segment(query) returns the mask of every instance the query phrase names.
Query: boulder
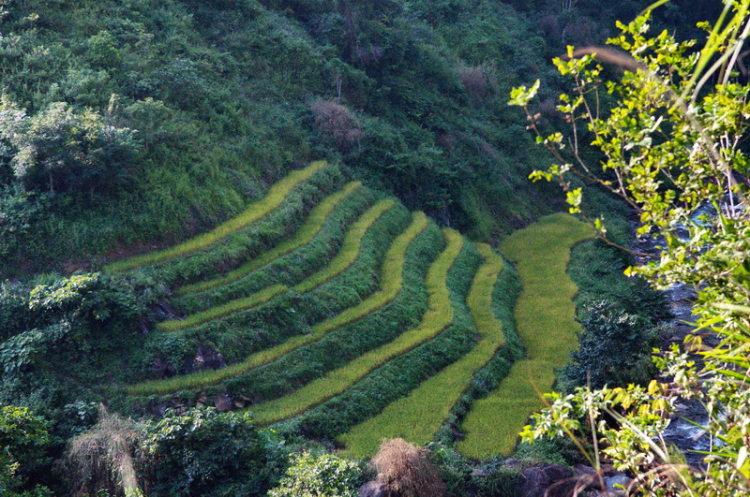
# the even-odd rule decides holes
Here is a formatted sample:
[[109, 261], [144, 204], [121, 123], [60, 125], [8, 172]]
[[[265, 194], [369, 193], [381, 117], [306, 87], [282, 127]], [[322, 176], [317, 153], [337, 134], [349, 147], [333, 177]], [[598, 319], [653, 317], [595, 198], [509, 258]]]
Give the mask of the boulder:
[[385, 485], [382, 483], [374, 480], [367, 483], [361, 486], [359, 490], [358, 497], [383, 497], [384, 493]]
[[562, 466], [550, 464], [540, 464], [526, 469], [521, 472], [515, 491], [515, 495], [526, 497], [568, 497], [572, 495], [577, 483], [577, 479], [571, 469]]

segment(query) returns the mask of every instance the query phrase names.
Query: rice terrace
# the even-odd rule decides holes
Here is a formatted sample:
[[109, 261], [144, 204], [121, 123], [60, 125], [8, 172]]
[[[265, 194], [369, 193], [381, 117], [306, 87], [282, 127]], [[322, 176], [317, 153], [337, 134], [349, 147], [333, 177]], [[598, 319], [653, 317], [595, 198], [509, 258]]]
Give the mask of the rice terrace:
[[[359, 457], [373, 457], [383, 438], [399, 437], [420, 445], [430, 442], [450, 425], [458, 425], [467, 435], [456, 447], [466, 457], [477, 460], [513, 450], [517, 436], [532, 411], [542, 406], [538, 392], [551, 388], [555, 369], [563, 365], [575, 343], [574, 298], [576, 287], [564, 272], [572, 245], [593, 235], [587, 226], [568, 215], [555, 214], [514, 233], [503, 244], [499, 253], [486, 244], [475, 244], [450, 228], [441, 229], [420, 212], [409, 212], [401, 204], [355, 182], [345, 182], [337, 168], [320, 161], [287, 175], [241, 214], [209, 232], [175, 246], [108, 264], [103, 271], [125, 278], [155, 277], [170, 284], [172, 317], [160, 322], [142, 346], [147, 357], [172, 357], [162, 376], [122, 386], [131, 403], [145, 407], [179, 403], [190, 406], [221, 401], [228, 409], [252, 412], [257, 425], [274, 425], [280, 432], [299, 432], [308, 437], [334, 439], [346, 453]], [[211, 350], [214, 366], [191, 372], [186, 362], [202, 350]]]

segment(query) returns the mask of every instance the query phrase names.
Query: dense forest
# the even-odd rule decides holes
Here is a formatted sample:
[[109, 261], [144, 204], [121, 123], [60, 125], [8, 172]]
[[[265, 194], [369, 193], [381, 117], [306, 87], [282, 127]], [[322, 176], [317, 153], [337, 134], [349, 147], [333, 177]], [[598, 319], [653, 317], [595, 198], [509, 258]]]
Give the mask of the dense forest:
[[[518, 496], [522, 470], [540, 464], [590, 464], [571, 440], [546, 438], [534, 444], [516, 439], [530, 413], [545, 405], [531, 388], [521, 394], [518, 367], [534, 370], [534, 387], [571, 394], [577, 387], [647, 385], [656, 373], [649, 354], [673, 334], [667, 299], [640, 278], [627, 278], [638, 218], [633, 208], [586, 176], [573, 182], [585, 190], [583, 214], [607, 219], [606, 238], [567, 215], [566, 197], [557, 186], [528, 180], [533, 170], [546, 169], [554, 160], [533, 138], [531, 122], [545, 128], [577, 129], [556, 108], [559, 94], [572, 86], [550, 61], [572, 46], [600, 46], [619, 32], [615, 21], [631, 22], [649, 2], [478, 0], [124, 0], [0, 0], [0, 495], [88, 495], [355, 495], [368, 480], [396, 482], [379, 495]], [[681, 41], [705, 36], [696, 23], [721, 16], [722, 2], [674, 0], [653, 11], [651, 33], [666, 32]], [[526, 115], [508, 104], [513, 88], [538, 82], [540, 89]], [[583, 139], [578, 156], [597, 165], [606, 156]], [[536, 282], [561, 300], [527, 302]], [[623, 68], [609, 65], [600, 71], [606, 78], [621, 79]], [[602, 93], [602, 110], [616, 106], [616, 97]], [[518, 400], [499, 419], [503, 398]]]

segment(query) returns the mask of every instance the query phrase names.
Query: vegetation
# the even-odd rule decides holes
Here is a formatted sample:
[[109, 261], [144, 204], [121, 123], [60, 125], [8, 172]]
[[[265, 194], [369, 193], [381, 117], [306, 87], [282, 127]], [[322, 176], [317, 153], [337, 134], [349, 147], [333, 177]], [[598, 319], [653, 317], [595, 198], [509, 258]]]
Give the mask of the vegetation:
[[263, 496], [277, 482], [278, 474], [286, 459], [280, 440], [271, 432], [255, 429], [249, 414], [221, 413], [211, 408], [196, 408], [183, 413], [167, 412], [162, 419], [147, 426], [144, 433], [145, 439], [142, 445], [143, 456], [153, 477], [152, 495], [236, 495]]
[[[0, 443], [3, 449], [0, 455], [0, 490], [2, 494], [11, 496], [22, 495], [31, 495], [36, 496], [51, 495], [46, 488], [42, 486], [36, 478], [39, 474], [39, 470], [46, 464], [46, 452], [49, 448], [50, 444], [49, 432], [46, 423], [27, 408], [11, 406], [1, 406], [0, 411]], [[23, 492], [27, 488], [33, 489], [29, 494]]]
[[295, 290], [301, 292], [308, 292], [333, 278], [351, 266], [357, 258], [360, 249], [363, 236], [367, 230], [381, 215], [394, 206], [394, 201], [387, 199], [376, 204], [364, 214], [360, 218], [357, 223], [354, 223], [348, 232], [341, 249], [335, 258], [324, 268], [315, 274], [304, 280], [295, 287]]
[[182, 320], [174, 320], [161, 322], [156, 327], [157, 330], [164, 332], [169, 332], [192, 327], [241, 311], [247, 310], [263, 304], [283, 292], [287, 291], [287, 287], [283, 285], [274, 285], [263, 290], [249, 297], [228, 302], [224, 305], [213, 307], [202, 312], [191, 315]]
[[[748, 494], [745, 426], [748, 421], [744, 402], [747, 396], [747, 277], [745, 256], [748, 237], [746, 159], [741, 144], [746, 132], [746, 86], [734, 79], [745, 36], [750, 2], [725, 2], [721, 17], [713, 24], [702, 24], [710, 32], [706, 43], [696, 51], [694, 42], [678, 43], [666, 31], [654, 37], [648, 37], [648, 13], [629, 24], [621, 24], [622, 34], [611, 41], [632, 54], [618, 59], [627, 70], [620, 81], [607, 83], [607, 91], [617, 95], [618, 102], [611, 112], [600, 116], [592, 113], [588, 98], [597, 95], [602, 70], [593, 55], [556, 63], [562, 73], [574, 78], [574, 96], [565, 95], [560, 109], [573, 121], [585, 122], [595, 144], [606, 157], [601, 170], [582, 169], [587, 163], [565, 160], [561, 133], [539, 137], [561, 163], [537, 176], [559, 180], [569, 193], [573, 209], [579, 208], [580, 191], [570, 187], [569, 172], [581, 174], [622, 196], [639, 211], [642, 224], [639, 233], [664, 237], [660, 257], [645, 267], [632, 269], [660, 287], [679, 282], [694, 286], [697, 290], [698, 329], [714, 331], [721, 339], [717, 347], [702, 350], [700, 336], [688, 336], [685, 351], [676, 346], [656, 360], [663, 372], [671, 377], [672, 386], [652, 379], [647, 388], [633, 386], [595, 390], [582, 388], [567, 396], [550, 395], [551, 406], [523, 431], [529, 441], [547, 435], [588, 431], [597, 444], [591, 457], [595, 462], [600, 453], [638, 476], [627, 491], [671, 495]], [[707, 410], [706, 430], [711, 444], [702, 454], [704, 467], [689, 467], [665, 445], [660, 436], [675, 408], [676, 396], [697, 399]], [[514, 94], [514, 103], [526, 106], [535, 92], [520, 88]], [[692, 350], [704, 363], [699, 367], [689, 355]], [[595, 222], [603, 232], [601, 220]]]
[[445, 487], [435, 467], [427, 460], [425, 452], [410, 444], [402, 439], [384, 441], [377, 455], [373, 458], [372, 463], [378, 473], [377, 480], [384, 485], [384, 492], [391, 495], [395, 494], [407, 497], [417, 497], [423, 495], [429, 495], [440, 497], [445, 494]]
[[[467, 434], [466, 439], [458, 444], [459, 449], [470, 458], [479, 459], [498, 453], [510, 453], [515, 446], [518, 432], [530, 414], [544, 405], [537, 392], [551, 389], [555, 380], [554, 369], [563, 366], [568, 360], [568, 354], [573, 350], [575, 334], [580, 328], [573, 320], [575, 311], [572, 300], [578, 288], [565, 273], [570, 251], [574, 244], [593, 235], [588, 226], [568, 215], [554, 214], [525, 229], [517, 231], [503, 243], [502, 249], [508, 258], [516, 262], [520, 277], [525, 285], [515, 310], [517, 329], [526, 349], [526, 359], [515, 363], [509, 375], [492, 395], [476, 402], [467, 416], [463, 426]], [[497, 418], [504, 419], [505, 423], [496, 423]]]
[[313, 327], [308, 334], [291, 338], [276, 346], [253, 354], [241, 362], [219, 370], [205, 371], [161, 381], [152, 381], [128, 387], [128, 392], [132, 394], [167, 393], [189, 388], [194, 388], [218, 383], [275, 360], [296, 349], [320, 339], [328, 333], [357, 320], [381, 307], [394, 298], [400, 289], [402, 284], [401, 277], [406, 249], [411, 241], [425, 229], [428, 221], [424, 215], [416, 215], [410, 227], [396, 239], [390, 247], [383, 264], [381, 280], [384, 284], [381, 289], [355, 307], [351, 307], [336, 316]]
[[222, 224], [209, 232], [193, 238], [186, 242], [161, 251], [150, 253], [113, 263], [105, 267], [105, 271], [114, 272], [132, 270], [150, 264], [154, 264], [189, 254], [213, 244], [263, 217], [279, 206], [296, 185], [310, 177], [327, 166], [326, 162], [320, 161], [311, 164], [304, 169], [291, 173], [287, 177], [275, 184], [262, 200], [246, 209], [243, 213]]
[[[187, 313], [196, 310], [204, 310], [224, 303], [229, 300], [243, 297], [275, 284], [283, 284], [292, 288], [330, 263], [330, 259], [337, 249], [340, 250], [348, 228], [377, 198], [376, 193], [362, 188], [358, 196], [342, 203], [326, 221], [326, 229], [306, 245], [267, 264], [258, 268], [239, 280], [205, 291], [194, 294], [181, 295], [175, 303]], [[355, 260], [335, 281], [342, 281], [348, 278], [351, 289], [361, 293], [360, 286], [365, 286], [375, 279], [378, 261], [385, 254], [385, 249], [380, 250], [376, 248], [380, 242], [387, 243], [396, 236], [408, 221], [409, 213], [403, 208], [385, 210], [365, 233], [358, 243], [361, 247]], [[357, 284], [345, 275], [360, 271], [362, 284]], [[303, 297], [310, 298], [333, 285], [322, 285]]]
[[185, 285], [178, 290], [179, 294], [197, 293], [205, 291], [215, 287], [229, 284], [242, 278], [251, 272], [287, 254], [308, 243], [320, 232], [327, 218], [339, 203], [362, 186], [361, 182], [349, 182], [344, 188], [328, 197], [312, 211], [303, 225], [293, 238], [289, 238], [277, 246], [238, 268], [217, 278], [190, 285]]
[[304, 452], [294, 456], [278, 486], [269, 491], [269, 497], [305, 497], [326, 496], [355, 497], [359, 495], [358, 490], [362, 483], [363, 470], [357, 463], [328, 454], [315, 455], [309, 452]]
[[[0, 317], [0, 493], [13, 496], [84, 495], [244, 495], [353, 494], [366, 478], [390, 493], [463, 497], [512, 494], [523, 468], [540, 461], [572, 465], [577, 443], [596, 469], [603, 455], [636, 476], [632, 492], [721, 495], [746, 492], [745, 403], [747, 308], [745, 125], [746, 108], [742, 43], [747, 34], [748, 1], [666, 0], [647, 23], [670, 32], [649, 40], [642, 18], [613, 40], [636, 57], [600, 48], [616, 18], [631, 19], [643, 6], [637, 2], [555, 1], [297, 0], [153, 0], [59, 2], [0, 0]], [[649, 379], [648, 354], [671, 315], [646, 280], [663, 286], [679, 280], [699, 288], [703, 330], [727, 338], [692, 366], [701, 338], [658, 361], [676, 380], [668, 386]], [[709, 430], [717, 439], [700, 468], [685, 468], [658, 437], [678, 392], [708, 405]], [[584, 225], [556, 214], [565, 204], [553, 186], [526, 181], [533, 166], [546, 169], [550, 160], [523, 128], [536, 132], [558, 165], [533, 176], [559, 180], [574, 211], [597, 228], [598, 239], [576, 243]], [[638, 261], [628, 254], [637, 220], [665, 245], [661, 260], [629, 280], [621, 272]], [[541, 405], [537, 389], [562, 389], [525, 435], [527, 440], [563, 430], [580, 438], [521, 443], [510, 464], [503, 461], [528, 413]], [[351, 452], [370, 455], [384, 434], [430, 445], [427, 451], [393, 440], [374, 461], [379, 476], [328, 453], [346, 439]], [[707, 13], [721, 17], [704, 50], [683, 41], [700, 32], [690, 25]], [[561, 78], [546, 61], [572, 43], [587, 47], [558, 62]], [[565, 75], [573, 75], [574, 95], [562, 97], [562, 116], [554, 111], [558, 90], [570, 88]], [[506, 263], [481, 241], [504, 247], [518, 266]], [[526, 108], [527, 118], [506, 105], [508, 92], [519, 83], [533, 88], [513, 90], [510, 102]], [[537, 287], [551, 289], [552, 301], [535, 293]], [[570, 136], [544, 132], [552, 127], [570, 130]], [[476, 437], [507, 444], [482, 447]], [[596, 60], [616, 61], [616, 66], [599, 68]]]
[[484, 366], [505, 342], [501, 323], [494, 316], [491, 310], [492, 295], [497, 278], [503, 267], [503, 260], [487, 245], [480, 245], [479, 249], [485, 259], [485, 263], [476, 273], [466, 302], [471, 310], [477, 330], [481, 339], [469, 353], [434, 376], [426, 380], [408, 396], [391, 404], [380, 414], [355, 427], [338, 439], [347, 446], [347, 453], [357, 457], [374, 456], [382, 438], [402, 438], [421, 445], [431, 442], [441, 425], [448, 417], [449, 412], [466, 389], [475, 372]]
[[343, 392], [372, 370], [428, 340], [443, 330], [452, 322], [453, 314], [446, 281], [448, 271], [462, 249], [463, 239], [456, 231], [446, 230], [445, 235], [448, 240], [447, 247], [430, 267], [425, 283], [429, 295], [428, 309], [417, 328], [405, 332], [396, 339], [351, 361], [346, 365], [307, 385], [303, 388], [278, 400], [254, 405], [252, 409], [259, 424], [267, 424], [292, 417]]

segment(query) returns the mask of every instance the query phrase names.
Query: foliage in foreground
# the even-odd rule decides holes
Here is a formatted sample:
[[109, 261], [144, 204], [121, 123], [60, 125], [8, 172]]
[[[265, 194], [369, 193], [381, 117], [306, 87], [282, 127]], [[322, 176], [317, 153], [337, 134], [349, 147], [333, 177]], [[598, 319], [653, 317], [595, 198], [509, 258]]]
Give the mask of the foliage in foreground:
[[360, 465], [352, 461], [327, 454], [316, 455], [310, 452], [304, 452], [293, 457], [284, 477], [280, 480], [279, 485], [269, 492], [269, 497], [355, 497], [359, 495], [358, 490], [363, 482], [363, 470]]
[[212, 408], [195, 408], [180, 414], [169, 410], [162, 419], [146, 426], [142, 448], [143, 466], [149, 469], [153, 483], [150, 495], [163, 496], [204, 495], [208, 496], [231, 495], [263, 496], [276, 482], [286, 461], [286, 455], [282, 448], [282, 443], [271, 431], [259, 430], [253, 425], [250, 414], [221, 413]]
[[[750, 309], [750, 218], [748, 214], [748, 161], [740, 142], [748, 128], [747, 85], [735, 81], [738, 59], [748, 28], [750, 1], [726, 1], [722, 17], [713, 24], [702, 25], [711, 33], [700, 51], [692, 51], [695, 42], [677, 43], [666, 31], [648, 38], [648, 14], [622, 27], [622, 35], [610, 41], [631, 53], [632, 57], [606, 48], [571, 50], [569, 60], [555, 60], [561, 73], [574, 79], [574, 94], [561, 96], [560, 111], [565, 114], [577, 133], [569, 141], [560, 133], [543, 136], [531, 111], [531, 126], [538, 134], [538, 141], [556, 157], [558, 164], [534, 177], [560, 181], [574, 212], [581, 207], [581, 189], [574, 188], [570, 180], [573, 173], [608, 189], [630, 203], [640, 213], [641, 233], [664, 238], [659, 259], [631, 272], [642, 274], [660, 288], [679, 282], [697, 288], [698, 329], [716, 333], [722, 341], [716, 348], [703, 348], [700, 336], [689, 336], [684, 350], [675, 347], [656, 362], [671, 383], [650, 382], [647, 388], [635, 386], [600, 390], [580, 389], [568, 396], [550, 395], [551, 405], [522, 434], [527, 441], [548, 435], [589, 433], [594, 443], [593, 464], [603, 455], [637, 475], [630, 492], [645, 491], [655, 495], [690, 495], [713, 496], [750, 494], [747, 426], [750, 422], [746, 404], [750, 399], [747, 355]], [[690, 467], [660, 438], [678, 397], [698, 400], [707, 410], [710, 447], [703, 457], [704, 468]], [[602, 84], [602, 68], [595, 59], [616, 63], [626, 70], [620, 82], [606, 82], [606, 89], [620, 100], [607, 116], [601, 117], [593, 103]], [[589, 168], [578, 154], [578, 137], [587, 132], [606, 157], [600, 172]], [[520, 88], [513, 91], [511, 103], [528, 109], [536, 90]], [[697, 353], [704, 363], [699, 367], [687, 352]], [[607, 235], [600, 219], [593, 219], [603, 237]]]

